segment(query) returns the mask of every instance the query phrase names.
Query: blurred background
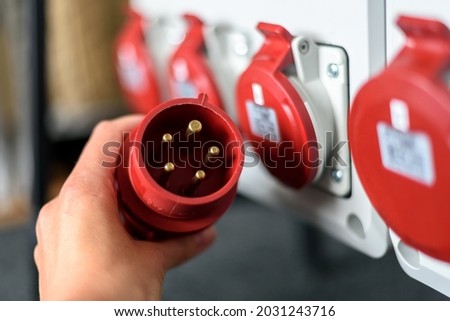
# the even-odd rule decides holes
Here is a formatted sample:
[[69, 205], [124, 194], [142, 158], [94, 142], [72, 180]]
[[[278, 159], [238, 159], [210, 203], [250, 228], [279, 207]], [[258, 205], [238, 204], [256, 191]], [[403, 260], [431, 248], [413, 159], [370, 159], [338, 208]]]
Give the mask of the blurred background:
[[[35, 242], [34, 225], [40, 207], [57, 194], [62, 183], [68, 175], [93, 127], [99, 120], [111, 118], [130, 112], [121, 97], [113, 66], [113, 44], [124, 18], [125, 0], [0, 0], [0, 300], [37, 300], [37, 276], [32, 257]], [[392, 251], [380, 260], [371, 259], [348, 248], [285, 213], [277, 213], [239, 196], [233, 206], [218, 224], [219, 237], [215, 245], [199, 258], [170, 272], [165, 285], [164, 298], [170, 300], [442, 300], [446, 298], [437, 292], [409, 278], [400, 268]]]

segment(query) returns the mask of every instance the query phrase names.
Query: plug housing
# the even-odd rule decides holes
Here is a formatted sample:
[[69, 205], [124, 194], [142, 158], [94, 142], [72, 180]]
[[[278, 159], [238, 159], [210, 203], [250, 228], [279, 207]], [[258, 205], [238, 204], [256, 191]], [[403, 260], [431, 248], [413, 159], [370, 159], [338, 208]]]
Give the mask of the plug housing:
[[201, 94], [198, 99], [184, 98], [171, 100], [161, 104], [150, 111], [136, 129], [125, 139], [121, 150], [122, 160], [117, 170], [118, 196], [126, 226], [134, 236], [145, 239], [193, 232], [206, 228], [221, 217], [235, 198], [238, 180], [242, 169], [244, 158], [242, 138], [235, 124], [222, 110], [207, 102], [207, 95]]

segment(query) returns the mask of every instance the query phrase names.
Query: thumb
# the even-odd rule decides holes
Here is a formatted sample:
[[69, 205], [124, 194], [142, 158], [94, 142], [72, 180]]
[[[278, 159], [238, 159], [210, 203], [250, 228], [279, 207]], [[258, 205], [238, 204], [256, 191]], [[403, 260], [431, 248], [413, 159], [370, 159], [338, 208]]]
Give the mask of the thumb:
[[212, 244], [216, 237], [216, 228], [212, 226], [197, 233], [186, 236], [165, 240], [156, 244], [162, 254], [163, 264], [164, 268], [166, 271], [183, 263], [189, 260], [202, 252]]

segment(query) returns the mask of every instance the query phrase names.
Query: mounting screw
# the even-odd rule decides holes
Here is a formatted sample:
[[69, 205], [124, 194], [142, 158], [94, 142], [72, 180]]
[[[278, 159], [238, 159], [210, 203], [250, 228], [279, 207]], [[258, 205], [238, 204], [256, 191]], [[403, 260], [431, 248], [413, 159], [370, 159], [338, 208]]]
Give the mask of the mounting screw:
[[333, 64], [329, 64], [327, 68], [327, 75], [331, 78], [337, 78], [339, 75], [339, 68], [337, 64], [331, 63]]
[[334, 182], [338, 183], [342, 182], [343, 178], [343, 174], [342, 170], [337, 169], [333, 169], [331, 172], [331, 177]]
[[305, 54], [309, 51], [309, 42], [305, 40], [306, 41], [302, 41], [299, 45], [299, 47], [300, 53]]

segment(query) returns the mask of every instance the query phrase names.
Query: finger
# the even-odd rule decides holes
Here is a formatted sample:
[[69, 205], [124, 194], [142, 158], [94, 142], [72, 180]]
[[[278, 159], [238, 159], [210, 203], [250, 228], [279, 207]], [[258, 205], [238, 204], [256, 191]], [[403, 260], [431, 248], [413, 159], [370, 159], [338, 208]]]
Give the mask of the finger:
[[164, 268], [166, 271], [185, 262], [204, 251], [208, 247], [212, 244], [216, 237], [216, 231], [214, 227], [210, 227], [200, 232], [187, 236], [171, 239], [158, 243], [151, 243], [149, 244], [156, 245], [162, 254], [162, 259]]
[[132, 131], [142, 119], [143, 115], [129, 115], [110, 121], [104, 121], [98, 124], [94, 130], [81, 155], [74, 169], [63, 186], [61, 193], [70, 191], [69, 196], [73, 194], [73, 198], [79, 198], [81, 194], [99, 198], [105, 198], [110, 202], [111, 193], [115, 192], [115, 181], [114, 174], [116, 162], [120, 156], [119, 152], [121, 144], [123, 140], [123, 135]]
[[[118, 157], [118, 155], [113, 153], [105, 154], [104, 145], [108, 142], [115, 142], [122, 143], [124, 133], [129, 133], [136, 128], [136, 127], [142, 119], [144, 115], [127, 115], [113, 120], [100, 122], [96, 127], [93, 132], [83, 151], [75, 169], [76, 170], [94, 169], [97, 170], [99, 165], [106, 161], [108, 162]], [[109, 156], [112, 159], [108, 159]]]
[[57, 201], [57, 197], [56, 197], [44, 205], [41, 209], [37, 218], [36, 224], [35, 226], [35, 230], [37, 242], [39, 242], [41, 238], [41, 236], [46, 232], [42, 231], [47, 229], [49, 224], [49, 220], [53, 220], [53, 214]]

